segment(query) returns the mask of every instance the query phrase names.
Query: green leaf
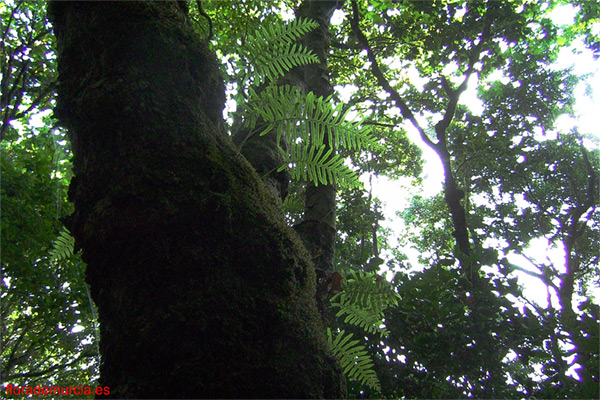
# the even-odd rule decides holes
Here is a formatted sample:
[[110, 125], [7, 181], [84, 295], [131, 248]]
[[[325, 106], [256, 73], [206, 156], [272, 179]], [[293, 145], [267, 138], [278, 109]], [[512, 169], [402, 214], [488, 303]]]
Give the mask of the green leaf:
[[299, 18], [287, 24], [264, 25], [255, 32], [249, 35], [248, 42], [244, 49], [251, 64], [254, 68], [259, 81], [267, 80], [273, 82], [281, 77], [293, 67], [315, 63], [319, 61], [317, 56], [303, 46], [294, 42], [305, 34], [316, 28], [319, 23]]
[[53, 243], [53, 247], [49, 255], [52, 260], [57, 261], [61, 261], [69, 258], [74, 255], [74, 251], [75, 239], [70, 233], [67, 228], [63, 227], [63, 229], [59, 235]]
[[344, 374], [351, 380], [355, 380], [379, 392], [381, 389], [380, 383], [374, 369], [374, 364], [363, 344], [359, 344], [359, 340], [351, 340], [354, 334], [350, 333], [346, 335], [344, 330], [340, 331], [334, 339], [330, 328], [327, 328], [327, 332], [328, 342], [331, 349], [335, 356], [339, 358], [341, 367]]

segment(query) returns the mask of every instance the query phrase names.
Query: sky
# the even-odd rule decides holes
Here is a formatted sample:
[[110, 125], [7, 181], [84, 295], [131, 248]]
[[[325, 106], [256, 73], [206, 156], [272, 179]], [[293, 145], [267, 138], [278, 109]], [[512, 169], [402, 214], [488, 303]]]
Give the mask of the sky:
[[[571, 67], [574, 73], [578, 75], [590, 74], [589, 78], [578, 84], [574, 92], [576, 102], [574, 108], [577, 114], [573, 117], [565, 115], [557, 119], [557, 130], [567, 132], [576, 126], [581, 134], [590, 134], [600, 138], [600, 125], [598, 121], [598, 110], [600, 110], [600, 60], [594, 60], [589, 50], [582, 50], [584, 45], [575, 43], [575, 47], [580, 50], [564, 49], [560, 54], [556, 67], [561, 68]], [[416, 192], [428, 198], [442, 191], [443, 177], [442, 165], [436, 154], [423, 143], [415, 129], [408, 125], [406, 126], [410, 139], [422, 149], [424, 161], [423, 186], [417, 190], [411, 188], [408, 181], [391, 181], [385, 177], [375, 177], [372, 181], [374, 195], [383, 201], [386, 220], [381, 226], [392, 229], [392, 243], [402, 229], [402, 221], [396, 216], [397, 212], [405, 209], [410, 203], [410, 198]], [[519, 282], [523, 285], [525, 296], [543, 306], [547, 304], [547, 288], [537, 279], [518, 271]], [[535, 259], [541, 254], [550, 258], [554, 265], [564, 265], [564, 251], [560, 249], [548, 249], [545, 241], [533, 241], [527, 255]], [[461, 97], [460, 103], [466, 105], [475, 112], [481, 108], [481, 102], [477, 96], [475, 85], [469, 85], [468, 89]], [[552, 12], [552, 18], [559, 26], [573, 23], [574, 11], [569, 7], [561, 7]], [[524, 267], [533, 269], [532, 265], [522, 256], [511, 255], [509, 261]], [[404, 247], [412, 265], [418, 265], [417, 258], [418, 254], [416, 250]], [[600, 302], [600, 291], [597, 291], [595, 302]], [[365, 187], [368, 188], [368, 179], [364, 179]]]

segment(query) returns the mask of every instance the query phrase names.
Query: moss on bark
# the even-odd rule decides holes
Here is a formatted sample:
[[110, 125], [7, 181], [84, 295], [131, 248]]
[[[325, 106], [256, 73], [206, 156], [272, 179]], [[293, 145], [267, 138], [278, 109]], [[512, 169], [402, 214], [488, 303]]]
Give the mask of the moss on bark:
[[228, 139], [221, 133], [224, 90], [214, 57], [192, 32], [184, 9], [174, 2], [71, 3], [52, 2], [50, 12], [58, 42], [60, 85], [56, 114], [69, 131], [73, 147], [75, 176], [69, 191], [76, 210], [67, 222], [88, 265], [87, 278], [100, 315], [102, 364], [100, 385], [109, 387], [113, 398], [298, 397], [340, 397], [343, 393], [343, 379], [327, 347], [314, 300], [315, 269], [294, 232], [286, 226], [275, 201], [246, 160], [237, 155]]

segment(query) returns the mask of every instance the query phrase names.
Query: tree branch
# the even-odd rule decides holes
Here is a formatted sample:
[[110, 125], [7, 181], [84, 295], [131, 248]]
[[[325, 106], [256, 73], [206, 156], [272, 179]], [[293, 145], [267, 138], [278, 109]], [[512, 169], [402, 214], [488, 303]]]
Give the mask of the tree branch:
[[[513, 263], [509, 263], [510, 267], [514, 269], [541, 280], [545, 285], [554, 289], [559, 294], [559, 288], [551, 281], [549, 277], [542, 273], [537, 272], [528, 270]], [[531, 264], [539, 268], [535, 262], [529, 257], [523, 254], [521, 254], [524, 258], [528, 260]]]
[[351, 25], [352, 29], [360, 43], [367, 52], [368, 59], [371, 63], [371, 71], [376, 78], [378, 83], [390, 96], [399, 108], [403, 117], [409, 120], [419, 133], [422, 140], [431, 148], [437, 152], [437, 144], [432, 141], [427, 135], [416, 119], [415, 115], [411, 111], [408, 106], [397, 91], [393, 88], [382, 72], [376, 57], [368, 42], [368, 40], [360, 29], [359, 24], [359, 14], [356, 0], [352, 0], [352, 7], [353, 15], [351, 21]]

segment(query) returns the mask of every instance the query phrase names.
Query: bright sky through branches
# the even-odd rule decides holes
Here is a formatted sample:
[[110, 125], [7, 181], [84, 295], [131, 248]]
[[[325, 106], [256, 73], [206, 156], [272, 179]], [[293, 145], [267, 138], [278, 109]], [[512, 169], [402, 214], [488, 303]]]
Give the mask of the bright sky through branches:
[[[575, 102], [574, 115], [561, 115], [557, 120], [555, 133], [560, 132], [566, 133], [576, 128], [583, 135], [589, 134], [600, 138], [600, 126], [598, 122], [598, 110], [600, 110], [600, 60], [594, 60], [590, 50], [586, 50], [582, 42], [575, 42], [572, 46], [561, 50], [555, 68], [559, 69], [572, 68], [573, 73], [584, 78], [576, 87], [574, 91]], [[384, 213], [387, 219], [382, 226], [392, 229], [392, 242], [403, 229], [403, 222], [396, 217], [396, 213], [408, 207], [412, 196], [418, 194], [429, 198], [442, 190], [443, 172], [441, 163], [437, 155], [421, 141], [417, 132], [410, 124], [404, 124], [409, 136], [423, 151], [424, 162], [423, 183], [421, 188], [411, 187], [408, 181], [391, 181], [385, 177], [377, 177], [372, 180], [374, 195], [384, 201]], [[562, 266], [564, 262], [564, 249], [552, 246], [545, 240], [531, 241], [526, 257], [514, 255], [510, 255], [510, 261], [527, 269], [535, 269], [531, 261], [550, 261], [556, 266]], [[548, 294], [546, 286], [537, 279], [523, 273], [517, 272], [526, 296], [541, 305], [547, 305]], [[476, 76], [469, 80], [469, 87], [461, 96], [460, 103], [467, 106], [474, 114], [480, 114], [483, 108], [481, 100], [477, 97]], [[553, 21], [558, 27], [573, 24], [576, 11], [572, 6], [557, 6], [550, 14]], [[413, 266], [417, 265], [417, 251], [406, 246], [403, 247]], [[421, 84], [419, 76], [412, 76], [411, 80], [417, 87]], [[342, 12], [334, 14], [333, 20], [342, 19]], [[547, 260], [537, 259], [541, 253]], [[368, 190], [368, 179], [363, 179]], [[556, 307], [555, 295], [551, 300]], [[596, 302], [600, 301], [600, 296], [596, 296]], [[597, 27], [600, 31], [600, 23]]]

